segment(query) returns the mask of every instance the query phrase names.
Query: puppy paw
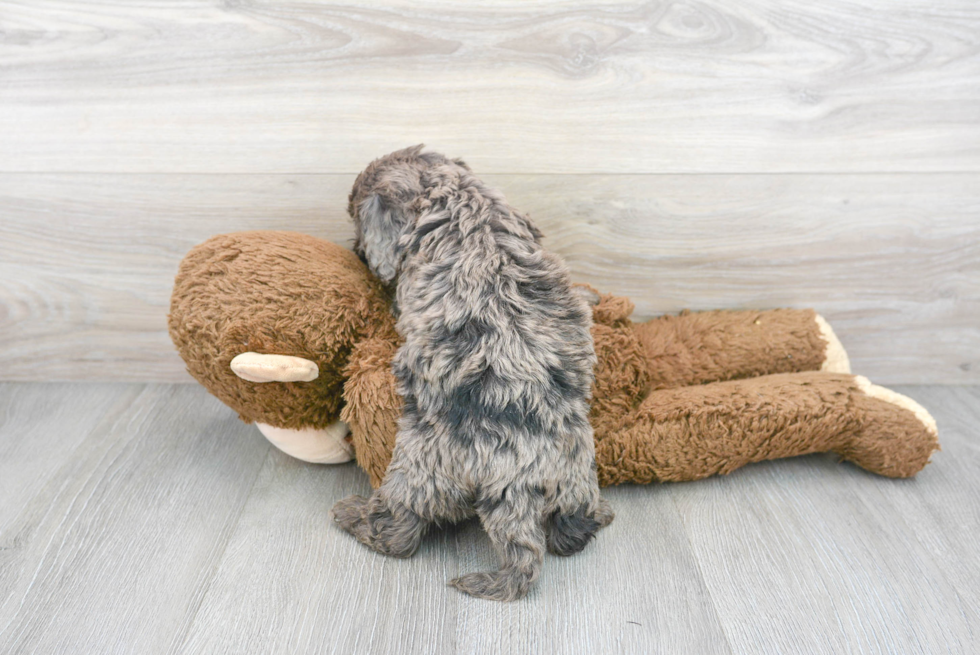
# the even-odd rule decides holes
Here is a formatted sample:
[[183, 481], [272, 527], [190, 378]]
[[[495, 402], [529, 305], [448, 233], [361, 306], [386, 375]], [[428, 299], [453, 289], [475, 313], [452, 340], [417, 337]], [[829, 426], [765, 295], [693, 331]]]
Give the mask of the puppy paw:
[[450, 581], [450, 585], [471, 596], [483, 599], [507, 602], [518, 600], [527, 595], [532, 581], [529, 576], [512, 571], [497, 571], [495, 572], [483, 572], [466, 574]]
[[353, 495], [335, 503], [330, 513], [333, 519], [340, 527], [356, 536], [356, 531], [358, 527], [364, 524], [367, 504], [367, 499], [361, 496]]
[[608, 526], [612, 522], [615, 517], [615, 513], [608, 501], [604, 498], [600, 497], [595, 515], [595, 519], [599, 522], [600, 528]]
[[594, 537], [597, 531], [610, 523], [614, 517], [614, 513], [606, 500], [600, 497], [593, 511], [589, 512], [588, 507], [584, 505], [574, 513], [562, 514], [557, 511], [546, 520], [547, 547], [549, 552], [561, 556], [569, 556], [582, 551]]
[[360, 496], [354, 495], [338, 502], [331, 511], [334, 521], [363, 544], [383, 555], [400, 558], [410, 557], [416, 551], [427, 528], [427, 524], [411, 511], [401, 506], [394, 512], [382, 501], [375, 497], [367, 499]]

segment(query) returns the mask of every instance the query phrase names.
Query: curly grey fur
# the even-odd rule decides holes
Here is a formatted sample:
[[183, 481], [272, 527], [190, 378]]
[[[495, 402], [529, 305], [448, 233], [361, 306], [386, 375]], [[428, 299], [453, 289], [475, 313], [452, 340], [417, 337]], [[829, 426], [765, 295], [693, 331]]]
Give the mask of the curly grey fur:
[[464, 575], [450, 583], [472, 596], [509, 601], [523, 597], [539, 574], [545, 549], [565, 556], [579, 551], [614, 515], [600, 496], [595, 469], [594, 441], [588, 415], [595, 357], [590, 331], [591, 313], [583, 297], [573, 292], [565, 265], [538, 244], [542, 235], [531, 222], [475, 177], [463, 162], [421, 151], [421, 145], [377, 159], [356, 179], [349, 206], [356, 230], [356, 251], [380, 279], [396, 285], [397, 327], [405, 341], [392, 364], [405, 405], [391, 463], [383, 484], [369, 499], [352, 495], [333, 508], [334, 519], [360, 541], [384, 554], [406, 557], [414, 553], [430, 524], [478, 515], [502, 560], [499, 571]]

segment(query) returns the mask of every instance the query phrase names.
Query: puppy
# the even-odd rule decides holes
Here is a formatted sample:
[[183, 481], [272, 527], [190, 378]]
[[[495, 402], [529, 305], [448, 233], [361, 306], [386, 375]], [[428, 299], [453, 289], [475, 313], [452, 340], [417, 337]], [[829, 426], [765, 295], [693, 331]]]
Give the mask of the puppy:
[[600, 495], [596, 476], [593, 434], [588, 415], [595, 357], [590, 331], [591, 313], [584, 300], [573, 292], [564, 263], [540, 247], [541, 233], [497, 193], [481, 183], [463, 162], [425, 151], [419, 145], [376, 160], [356, 179], [348, 206], [356, 229], [355, 249], [376, 276], [395, 288], [397, 328], [404, 340], [392, 367], [405, 403], [393, 456], [382, 486], [368, 498], [353, 495], [337, 503], [331, 511], [336, 522], [363, 543], [387, 556], [412, 556], [430, 525], [478, 516], [500, 557], [499, 571], [465, 574], [449, 583], [472, 596], [503, 601], [523, 598], [541, 570], [545, 548], [558, 555], [576, 554], [614, 515]]

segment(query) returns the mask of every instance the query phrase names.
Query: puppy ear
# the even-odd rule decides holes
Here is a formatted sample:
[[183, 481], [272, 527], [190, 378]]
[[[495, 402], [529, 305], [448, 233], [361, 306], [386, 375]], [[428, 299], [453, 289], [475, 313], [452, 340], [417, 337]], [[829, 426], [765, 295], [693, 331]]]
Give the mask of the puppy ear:
[[401, 254], [399, 243], [401, 237], [411, 231], [412, 223], [401, 209], [388, 206], [378, 194], [371, 194], [359, 206], [359, 233], [355, 250], [363, 255], [370, 270], [385, 283], [393, 281], [398, 273]]

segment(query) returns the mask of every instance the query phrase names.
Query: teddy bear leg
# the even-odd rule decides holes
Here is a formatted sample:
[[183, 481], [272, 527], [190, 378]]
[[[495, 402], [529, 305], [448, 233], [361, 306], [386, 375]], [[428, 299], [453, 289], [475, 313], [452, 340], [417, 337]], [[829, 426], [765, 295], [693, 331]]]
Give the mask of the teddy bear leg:
[[308, 428], [300, 429], [279, 428], [268, 424], [255, 423], [259, 430], [276, 448], [293, 457], [311, 463], [336, 464], [350, 461], [354, 456], [353, 448], [347, 439], [348, 427], [343, 421], [338, 421], [323, 429]]
[[916, 474], [928, 461], [930, 454], [938, 447], [934, 423], [928, 413], [913, 401], [852, 375], [809, 372], [775, 375], [651, 392], [641, 405], [616, 429], [597, 433], [596, 455], [600, 485], [628, 482], [687, 481], [727, 473], [748, 463], [818, 452], [834, 452], [872, 472], [891, 477], [905, 477]]
[[652, 387], [658, 389], [695, 385], [727, 380], [749, 378], [772, 374], [822, 370], [826, 372], [849, 373], [850, 367], [846, 352], [827, 321], [811, 310], [778, 309], [765, 311], [721, 311], [685, 312], [677, 316], [664, 316], [633, 327], [648, 363]]
[[861, 417], [862, 428], [834, 451], [844, 458], [867, 470], [883, 476], [901, 478], [914, 476], [928, 463], [933, 452], [939, 449], [937, 427], [934, 419], [924, 408], [913, 400], [889, 389], [872, 384], [868, 379], [861, 376], [854, 376], [851, 394], [853, 408]]

